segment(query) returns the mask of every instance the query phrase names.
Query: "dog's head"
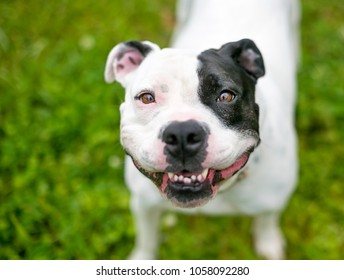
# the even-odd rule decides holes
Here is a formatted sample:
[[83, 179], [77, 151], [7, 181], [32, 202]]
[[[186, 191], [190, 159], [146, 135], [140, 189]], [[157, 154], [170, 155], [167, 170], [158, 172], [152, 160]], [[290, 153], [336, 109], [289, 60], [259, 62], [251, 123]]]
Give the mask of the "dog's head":
[[183, 50], [173, 49], [161, 49], [153, 43], [132, 41], [122, 43], [114, 47], [108, 56], [105, 72], [105, 80], [110, 83], [116, 80], [121, 83], [126, 90], [125, 102], [121, 106], [121, 142], [126, 152], [140, 171], [155, 183], [161, 193], [177, 205], [183, 207], [195, 207], [203, 204], [214, 196], [224, 180], [229, 179], [246, 165], [251, 153], [259, 142], [259, 127], [258, 122], [259, 108], [255, 101], [255, 85], [258, 78], [264, 75], [264, 64], [260, 51], [251, 40], [245, 39], [240, 41], [226, 44], [219, 49], [210, 49], [198, 54]]

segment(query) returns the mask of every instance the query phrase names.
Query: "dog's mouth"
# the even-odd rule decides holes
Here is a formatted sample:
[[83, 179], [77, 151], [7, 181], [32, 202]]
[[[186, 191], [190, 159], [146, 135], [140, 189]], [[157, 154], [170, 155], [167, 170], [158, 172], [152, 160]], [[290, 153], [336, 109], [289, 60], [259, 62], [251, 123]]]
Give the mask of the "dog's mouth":
[[207, 168], [198, 172], [189, 172], [185, 170], [173, 173], [169, 172], [150, 172], [144, 169], [134, 160], [133, 161], [137, 168], [147, 177], [152, 180], [159, 189], [162, 194], [177, 206], [185, 208], [190, 208], [203, 205], [215, 196], [221, 185], [221, 182], [232, 177], [244, 167], [249, 159], [250, 153], [246, 152], [239, 157], [233, 164], [226, 168], [221, 170], [211, 169], [213, 168]]

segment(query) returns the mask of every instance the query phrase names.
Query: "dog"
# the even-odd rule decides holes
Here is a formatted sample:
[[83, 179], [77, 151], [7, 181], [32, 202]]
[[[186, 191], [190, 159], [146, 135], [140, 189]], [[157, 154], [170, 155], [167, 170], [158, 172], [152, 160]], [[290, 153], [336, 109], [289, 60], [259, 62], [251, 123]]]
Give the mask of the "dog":
[[285, 257], [285, 241], [279, 225], [279, 218], [296, 185], [298, 169], [296, 132], [294, 126], [294, 110], [297, 84], [299, 3], [295, 0], [196, 0], [180, 0], [177, 7], [177, 23], [171, 47], [162, 49], [150, 41], [129, 41], [120, 43], [113, 48], [108, 56], [105, 69], [105, 79], [109, 84], [117, 80], [125, 89], [125, 101], [120, 105], [121, 121], [120, 128], [122, 145], [127, 155], [125, 163], [125, 178], [131, 193], [131, 208], [137, 232], [135, 246], [130, 256], [131, 259], [153, 259], [157, 257], [159, 241], [159, 221], [162, 211], [169, 210], [213, 215], [234, 214], [253, 216], [254, 245], [258, 256], [269, 259], [280, 259]]

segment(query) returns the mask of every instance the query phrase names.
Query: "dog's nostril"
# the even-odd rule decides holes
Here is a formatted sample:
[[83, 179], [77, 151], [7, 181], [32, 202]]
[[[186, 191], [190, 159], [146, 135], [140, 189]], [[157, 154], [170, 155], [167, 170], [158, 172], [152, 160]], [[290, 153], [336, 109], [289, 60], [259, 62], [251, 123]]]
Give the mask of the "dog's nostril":
[[166, 135], [165, 134], [164, 141], [165, 143], [169, 145], [176, 145], [178, 144], [178, 140], [177, 136], [171, 133], [170, 133]]
[[187, 144], [196, 144], [201, 142], [202, 140], [200, 136], [200, 135], [194, 133], [190, 133], [189, 135], [188, 133], [186, 140]]

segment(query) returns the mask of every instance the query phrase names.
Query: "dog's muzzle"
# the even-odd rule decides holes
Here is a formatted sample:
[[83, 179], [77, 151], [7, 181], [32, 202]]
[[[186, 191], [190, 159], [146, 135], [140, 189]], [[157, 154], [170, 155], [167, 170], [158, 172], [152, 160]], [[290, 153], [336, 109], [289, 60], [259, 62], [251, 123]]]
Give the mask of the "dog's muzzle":
[[221, 182], [231, 177], [245, 166], [254, 147], [250, 148], [240, 156], [227, 168], [220, 170], [209, 168], [204, 168], [202, 165], [207, 155], [208, 139], [210, 134], [210, 130], [206, 124], [200, 123], [194, 120], [182, 121], [184, 122], [174, 121], [167, 125], [160, 133], [160, 138], [165, 145], [164, 152], [168, 166], [163, 172], [151, 172], [146, 170], [132, 157], [135, 166], [158, 187], [161, 193], [176, 205], [180, 207], [196, 207], [204, 204], [216, 195]]

